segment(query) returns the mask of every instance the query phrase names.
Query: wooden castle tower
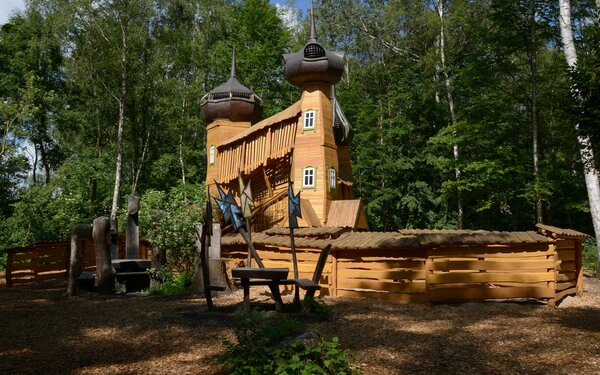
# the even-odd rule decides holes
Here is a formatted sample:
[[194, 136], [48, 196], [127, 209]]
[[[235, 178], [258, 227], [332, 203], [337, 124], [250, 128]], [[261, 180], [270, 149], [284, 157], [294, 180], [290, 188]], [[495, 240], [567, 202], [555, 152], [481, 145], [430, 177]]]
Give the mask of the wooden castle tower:
[[253, 211], [253, 228], [258, 231], [287, 224], [287, 201], [288, 183], [293, 181], [295, 193], [301, 190], [303, 219], [299, 225], [308, 227], [337, 226], [364, 229], [369, 228], [361, 201], [353, 199], [352, 180], [349, 147], [353, 131], [335, 97], [335, 85], [341, 78], [344, 71], [344, 53], [326, 50], [318, 41], [312, 4], [310, 38], [301, 51], [283, 55], [287, 79], [302, 90], [300, 100], [284, 110], [259, 122], [263, 102], [258, 95], [240, 83], [236, 73], [235, 51], [232, 58], [231, 77], [227, 82], [210, 91], [202, 100], [202, 114], [208, 122], [206, 151], [207, 159], [206, 187], [210, 196], [217, 196], [215, 181], [236, 191], [238, 174], [251, 181], [256, 206]]

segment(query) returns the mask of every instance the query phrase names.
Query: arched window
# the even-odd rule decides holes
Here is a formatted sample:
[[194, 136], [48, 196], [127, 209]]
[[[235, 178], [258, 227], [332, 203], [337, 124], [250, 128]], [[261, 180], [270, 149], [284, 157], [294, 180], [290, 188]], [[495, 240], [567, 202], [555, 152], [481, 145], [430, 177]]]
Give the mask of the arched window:
[[211, 145], [210, 149], [209, 150], [209, 164], [212, 165], [215, 163], [216, 149], [214, 145]]
[[315, 111], [311, 110], [304, 112], [303, 123], [303, 129], [306, 130], [310, 130], [315, 129]]

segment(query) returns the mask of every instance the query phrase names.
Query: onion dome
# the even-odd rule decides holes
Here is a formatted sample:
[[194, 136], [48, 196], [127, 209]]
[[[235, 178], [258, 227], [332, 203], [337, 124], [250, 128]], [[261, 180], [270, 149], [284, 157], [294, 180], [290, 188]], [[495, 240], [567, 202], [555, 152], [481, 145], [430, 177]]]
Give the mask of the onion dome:
[[212, 90], [202, 98], [201, 103], [202, 115], [208, 122], [219, 118], [237, 122], [255, 122], [259, 120], [262, 113], [262, 99], [250, 89], [241, 84], [237, 77], [236, 70], [236, 58], [234, 49], [232, 59], [231, 74], [228, 81]]
[[310, 24], [311, 24], [309, 40], [302, 51], [283, 55], [287, 77], [292, 84], [299, 86], [307, 82], [323, 82], [331, 84], [337, 83], [341, 78], [344, 71], [344, 52], [327, 51], [317, 40], [313, 5], [311, 0], [310, 17]]
[[332, 86], [331, 93], [331, 99], [333, 110], [333, 131], [336, 145], [341, 146], [348, 146], [352, 140], [353, 134], [353, 130], [351, 125], [344, 114], [337, 100], [335, 86]]

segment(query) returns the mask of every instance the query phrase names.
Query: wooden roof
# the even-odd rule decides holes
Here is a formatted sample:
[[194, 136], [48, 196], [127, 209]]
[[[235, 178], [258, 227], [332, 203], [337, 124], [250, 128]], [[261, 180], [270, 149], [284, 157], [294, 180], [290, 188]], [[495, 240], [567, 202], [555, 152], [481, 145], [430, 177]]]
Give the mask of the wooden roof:
[[[309, 228], [303, 228], [295, 229], [294, 233], [296, 236], [301, 237], [334, 238], [338, 238], [340, 235], [349, 231], [350, 230], [346, 228], [334, 227], [311, 227]], [[289, 228], [272, 228], [262, 232], [268, 235], [289, 235]]]
[[[532, 231], [522, 232], [474, 231], [442, 230], [405, 230], [397, 232], [343, 232], [344, 228], [303, 228], [295, 231], [295, 242], [297, 247], [316, 248], [321, 248], [331, 243], [333, 249], [353, 249], [400, 248], [465, 246], [550, 243], [554, 241], [552, 239]], [[252, 237], [253, 243], [260, 245], [283, 246], [290, 247], [289, 228], [275, 228], [259, 233], [253, 233]], [[230, 235], [222, 238], [222, 245], [245, 245], [241, 235]], [[327, 239], [328, 232], [332, 236]]]
[[588, 237], [588, 235], [571, 229], [564, 229], [548, 225], [538, 223], [536, 226], [538, 228], [544, 233], [552, 237], [568, 238], [579, 239], [584, 239]]
[[331, 202], [327, 220], [327, 226], [334, 227], [343, 227], [359, 229], [368, 229], [368, 226], [365, 213], [360, 199], [354, 200], [335, 200]]
[[218, 147], [229, 145], [242, 140], [252, 134], [258, 132], [283, 121], [295, 118], [299, 116], [301, 112], [301, 102], [297, 101], [289, 107], [282, 111], [257, 123], [234, 137], [231, 138], [218, 145]]

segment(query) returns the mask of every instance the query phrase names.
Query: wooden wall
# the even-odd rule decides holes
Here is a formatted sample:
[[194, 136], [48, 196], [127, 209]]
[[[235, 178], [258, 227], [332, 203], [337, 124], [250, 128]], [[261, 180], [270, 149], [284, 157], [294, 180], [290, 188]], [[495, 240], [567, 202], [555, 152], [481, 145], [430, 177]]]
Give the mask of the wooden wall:
[[556, 255], [556, 299], [559, 300], [568, 295], [579, 294], [583, 293], [582, 251], [582, 245], [580, 241], [569, 240], [563, 239], [559, 239], [554, 246]]
[[[568, 295], [574, 295], [582, 292], [581, 241], [573, 240], [559, 240], [555, 243], [436, 247], [420, 247], [397, 249], [332, 249], [321, 279], [321, 295], [372, 298], [400, 302], [441, 303], [495, 299], [533, 298], [547, 301], [551, 306]], [[291, 255], [289, 247], [258, 245], [257, 249], [266, 267], [288, 267], [292, 273]], [[298, 248], [300, 278], [311, 278], [320, 249]], [[239, 245], [222, 246], [222, 254], [231, 269], [246, 261], [246, 247]]]
[[[25, 247], [14, 248], [6, 250], [8, 257], [6, 271], [6, 283], [7, 287], [20, 284], [33, 283], [41, 282], [46, 280], [63, 278], [67, 277], [67, 272], [69, 268], [70, 240], [64, 241], [40, 241]], [[93, 241], [89, 240], [80, 240], [80, 244], [82, 251], [81, 257], [83, 270], [90, 271], [95, 271], [95, 252]], [[144, 240], [140, 240], [140, 258], [148, 260], [151, 256], [151, 247], [148, 242]], [[119, 237], [119, 254], [120, 258], [125, 258], [125, 237]]]

